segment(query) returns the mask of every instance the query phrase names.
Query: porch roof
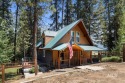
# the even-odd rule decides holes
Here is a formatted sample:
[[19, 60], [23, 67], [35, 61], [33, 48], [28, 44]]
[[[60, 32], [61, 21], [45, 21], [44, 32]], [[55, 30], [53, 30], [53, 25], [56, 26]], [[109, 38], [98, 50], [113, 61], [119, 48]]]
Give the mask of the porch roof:
[[[80, 45], [74, 44], [76, 45], [83, 49], [85, 51], [104, 51], [104, 49], [99, 48], [95, 46], [82, 45]], [[52, 49], [53, 50], [65, 50], [63, 49], [67, 48], [67, 43], [64, 43]]]
[[81, 45], [77, 45], [80, 47], [84, 50], [87, 51], [104, 51], [104, 49], [99, 48], [95, 46], [91, 46]]
[[67, 48], [67, 43], [64, 43], [52, 49], [53, 50], [65, 50], [63, 49]]

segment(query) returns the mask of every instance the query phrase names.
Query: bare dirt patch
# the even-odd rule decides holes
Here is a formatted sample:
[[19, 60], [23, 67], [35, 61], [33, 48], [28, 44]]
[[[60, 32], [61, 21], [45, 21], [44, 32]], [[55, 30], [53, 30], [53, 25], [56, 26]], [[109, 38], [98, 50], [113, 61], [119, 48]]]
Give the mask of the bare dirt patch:
[[[38, 78], [37, 76], [35, 81], [32, 82], [35, 83], [125, 83], [125, 63], [98, 63], [96, 64], [90, 64], [93, 66], [97, 66], [105, 68], [102, 70], [97, 71], [93, 71], [89, 69], [75, 69], [71, 68], [67, 69], [63, 69], [66, 70], [72, 71], [74, 72], [69, 72], [67, 73], [62, 72], [60, 73], [65, 73], [63, 74], [57, 75], [50, 77], [43, 78], [44, 76], [53, 75], [59, 73], [59, 72], [50, 72], [42, 75]], [[75, 71], [72, 70], [77, 70]]]

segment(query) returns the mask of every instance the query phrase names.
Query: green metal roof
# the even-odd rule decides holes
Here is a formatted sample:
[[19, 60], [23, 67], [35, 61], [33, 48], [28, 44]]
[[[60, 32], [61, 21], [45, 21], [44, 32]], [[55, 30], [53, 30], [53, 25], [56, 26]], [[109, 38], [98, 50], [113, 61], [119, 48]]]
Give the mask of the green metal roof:
[[78, 20], [65, 27], [61, 29], [55, 37], [44, 47], [45, 49], [48, 48], [53, 48], [53, 47], [64, 35], [76, 25], [80, 20]]
[[79, 46], [84, 50], [87, 51], [104, 51], [104, 49], [99, 48], [95, 46], [90, 46], [78, 45]]
[[63, 50], [67, 47], [67, 43], [63, 43], [65, 44], [62, 44], [52, 49], [53, 50]]
[[36, 43], [36, 47], [39, 47], [42, 43], [42, 38]]

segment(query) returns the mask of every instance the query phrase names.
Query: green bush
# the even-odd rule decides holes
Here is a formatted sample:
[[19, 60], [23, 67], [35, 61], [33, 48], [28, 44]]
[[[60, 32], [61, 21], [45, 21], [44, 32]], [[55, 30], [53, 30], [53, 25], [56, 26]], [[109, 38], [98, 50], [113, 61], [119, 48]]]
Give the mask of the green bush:
[[[35, 68], [33, 66], [29, 71], [29, 73], [35, 73]], [[38, 65], [38, 69], [39, 71], [39, 67]]]
[[33, 66], [29, 71], [29, 73], [34, 73], [35, 72], [35, 68]]
[[104, 62], [108, 62], [109, 61], [109, 57], [103, 57], [101, 61]]
[[118, 56], [112, 56], [110, 57], [104, 57], [102, 58], [102, 62], [121, 62], [123, 60]]

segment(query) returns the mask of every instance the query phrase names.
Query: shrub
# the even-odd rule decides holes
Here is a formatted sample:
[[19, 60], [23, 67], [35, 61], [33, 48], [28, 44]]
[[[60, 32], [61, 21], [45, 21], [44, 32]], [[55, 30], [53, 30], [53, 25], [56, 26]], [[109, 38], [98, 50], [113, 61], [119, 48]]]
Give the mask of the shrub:
[[33, 66], [29, 71], [29, 73], [34, 73], [35, 72], [35, 68]]
[[[35, 73], [35, 68], [33, 66], [29, 71], [29, 73]], [[39, 71], [39, 67], [38, 65], [38, 69]]]
[[123, 60], [118, 56], [112, 56], [110, 57], [104, 57], [102, 58], [102, 62], [121, 62]]

